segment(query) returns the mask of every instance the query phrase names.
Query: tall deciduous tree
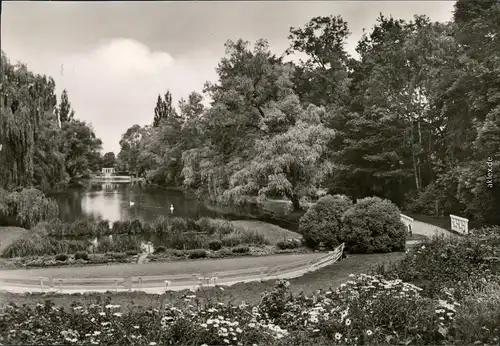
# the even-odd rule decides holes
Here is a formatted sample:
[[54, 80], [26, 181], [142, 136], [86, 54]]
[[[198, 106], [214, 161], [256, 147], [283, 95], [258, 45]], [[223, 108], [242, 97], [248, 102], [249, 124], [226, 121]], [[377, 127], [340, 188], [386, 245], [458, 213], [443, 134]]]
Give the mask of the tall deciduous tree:
[[101, 140], [97, 138], [91, 126], [80, 120], [74, 120], [70, 122], [63, 123], [62, 127], [63, 135], [63, 139], [62, 150], [66, 158], [65, 166], [70, 178], [81, 178], [88, 177], [92, 171], [97, 171], [100, 166], [100, 152], [102, 144]]
[[153, 127], [158, 127], [161, 121], [167, 119], [171, 117], [176, 117], [177, 113], [172, 103], [172, 96], [170, 92], [171, 91], [167, 91], [163, 98], [159, 95], [158, 96], [157, 102], [156, 106], [154, 110], [154, 116]]
[[60, 103], [57, 109], [57, 113], [59, 117], [59, 121], [62, 123], [67, 122], [73, 120], [75, 112], [74, 111], [71, 106], [71, 104], [69, 100], [68, 94], [66, 88], [62, 91]]

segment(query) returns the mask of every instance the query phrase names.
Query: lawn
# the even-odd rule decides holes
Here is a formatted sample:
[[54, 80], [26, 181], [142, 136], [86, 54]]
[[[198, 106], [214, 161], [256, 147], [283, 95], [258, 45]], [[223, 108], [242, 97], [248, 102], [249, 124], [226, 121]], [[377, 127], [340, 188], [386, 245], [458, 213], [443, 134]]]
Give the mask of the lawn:
[[240, 231], [253, 231], [263, 236], [273, 245], [279, 242], [284, 240], [289, 239], [301, 238], [301, 235], [295, 232], [290, 231], [281, 227], [265, 222], [261, 221], [247, 220], [239, 220], [237, 221], [233, 221], [231, 222], [236, 229]]
[[19, 238], [28, 231], [25, 229], [17, 227], [0, 227], [0, 256], [6, 248], [17, 239]]
[[[133, 292], [82, 294], [65, 295], [61, 294], [16, 294], [5, 292], [0, 292], [0, 301], [2, 305], [10, 301], [33, 306], [40, 301], [50, 300], [59, 306], [69, 307], [73, 301], [79, 304], [95, 303], [99, 300], [103, 301], [111, 297], [113, 304], [118, 304], [126, 308], [139, 306], [159, 308], [164, 301], [178, 301], [188, 292], [170, 292], [160, 295], [156, 295], [139, 292]], [[396, 253], [361, 255], [353, 255], [344, 260], [311, 273], [290, 280], [293, 293], [297, 294], [301, 292], [310, 294], [320, 289], [326, 289], [335, 288], [348, 279], [349, 274], [367, 273], [371, 268], [384, 263], [392, 263], [404, 257], [404, 253]], [[194, 293], [203, 300], [217, 295], [219, 300], [225, 302], [239, 302], [244, 301], [251, 304], [258, 303], [263, 291], [273, 289], [276, 280], [271, 280], [264, 282], [241, 283], [228, 287], [224, 287], [223, 291], [218, 288], [212, 288]]]

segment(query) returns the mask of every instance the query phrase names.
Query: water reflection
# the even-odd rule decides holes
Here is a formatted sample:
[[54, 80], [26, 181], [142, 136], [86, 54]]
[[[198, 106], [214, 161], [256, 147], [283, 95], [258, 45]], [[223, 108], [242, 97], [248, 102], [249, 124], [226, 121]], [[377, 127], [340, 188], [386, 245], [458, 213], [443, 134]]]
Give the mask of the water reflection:
[[136, 218], [146, 221], [152, 221], [161, 216], [174, 217], [184, 217], [197, 218], [205, 216], [210, 217], [224, 217], [230, 219], [258, 219], [271, 222], [292, 230], [296, 228], [296, 224], [281, 218], [273, 218], [270, 214], [252, 209], [239, 209], [224, 207], [206, 206], [194, 196], [181, 191], [147, 187], [136, 184], [124, 183], [103, 183], [88, 186], [84, 189], [74, 188], [50, 195], [59, 204], [60, 218], [64, 221], [74, 221], [79, 219], [118, 221], [130, 220]]
[[[208, 216], [214, 216], [218, 214], [203, 207], [196, 198], [186, 195], [180, 191], [147, 188], [127, 183], [105, 183], [91, 186], [87, 189], [72, 189], [52, 195], [51, 197], [56, 199], [60, 210], [60, 218], [65, 221], [72, 221], [83, 218], [94, 220], [102, 220], [106, 219], [111, 221], [126, 220], [137, 218], [148, 221], [153, 220], [163, 215], [191, 217]], [[170, 210], [172, 204], [174, 208]]]

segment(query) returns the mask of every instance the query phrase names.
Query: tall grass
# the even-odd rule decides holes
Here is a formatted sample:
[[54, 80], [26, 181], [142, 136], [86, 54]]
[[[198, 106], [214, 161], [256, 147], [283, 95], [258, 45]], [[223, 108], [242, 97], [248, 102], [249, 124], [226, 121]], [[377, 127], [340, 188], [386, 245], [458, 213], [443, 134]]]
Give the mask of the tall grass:
[[238, 231], [233, 233], [222, 235], [220, 235], [220, 240], [223, 246], [230, 247], [241, 245], [266, 245], [270, 242], [262, 235], [256, 232], [248, 231]]
[[114, 239], [104, 238], [100, 239], [95, 250], [96, 253], [119, 252], [125, 252], [130, 251], [141, 252], [141, 241], [133, 237], [124, 236], [126, 237], [118, 237]]
[[10, 223], [13, 221], [14, 224], [7, 224], [13, 226], [20, 226], [29, 229], [41, 221], [52, 220], [58, 217], [59, 211], [57, 203], [53, 200], [45, 197], [44, 193], [36, 189], [30, 188], [28, 189], [24, 189], [19, 192], [8, 192], [4, 190], [0, 190], [0, 217]]
[[1, 257], [13, 258], [14, 257], [41, 256], [54, 255], [61, 253], [66, 253], [71, 254], [80, 251], [85, 251], [90, 245], [90, 241], [74, 240], [58, 240], [40, 232], [31, 232], [24, 235], [20, 238], [16, 240], [6, 248]]

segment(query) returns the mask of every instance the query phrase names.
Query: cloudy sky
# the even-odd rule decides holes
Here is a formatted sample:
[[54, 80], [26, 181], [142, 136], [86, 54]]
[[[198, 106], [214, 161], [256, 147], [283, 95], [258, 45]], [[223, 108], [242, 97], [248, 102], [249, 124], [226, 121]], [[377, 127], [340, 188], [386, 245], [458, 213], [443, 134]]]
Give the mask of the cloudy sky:
[[266, 38], [274, 52], [281, 54], [288, 46], [287, 37], [290, 26], [302, 26], [311, 18], [317, 16], [340, 15], [347, 21], [352, 34], [347, 44], [348, 51], [352, 54], [363, 28], [371, 29], [379, 13], [409, 20], [416, 14], [425, 14], [435, 21], [447, 21], [451, 18], [454, 1], [390, 1], [266, 2], [193, 2], [4, 2], [2, 17], [2, 48], [12, 62], [23, 61], [34, 72], [54, 76], [59, 92], [66, 87], [77, 118], [92, 123], [98, 137], [103, 140], [103, 150], [118, 153], [121, 134], [134, 124], [146, 125], [152, 122], [157, 95], [170, 89], [175, 101], [195, 90], [200, 92], [206, 80], [216, 81], [215, 67], [223, 55], [225, 40], [242, 38], [253, 42], [260, 38]]

